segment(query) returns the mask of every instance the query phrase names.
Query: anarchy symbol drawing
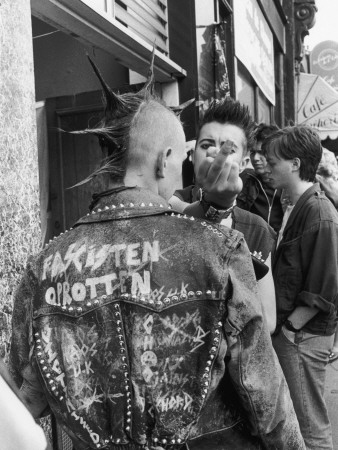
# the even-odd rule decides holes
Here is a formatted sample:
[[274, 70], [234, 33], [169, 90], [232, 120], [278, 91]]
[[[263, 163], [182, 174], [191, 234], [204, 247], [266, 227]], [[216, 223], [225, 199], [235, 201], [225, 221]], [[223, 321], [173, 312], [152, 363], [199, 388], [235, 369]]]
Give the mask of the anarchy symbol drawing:
[[146, 351], [142, 354], [141, 359], [142, 366], [143, 365], [147, 365], [145, 366], [151, 367], [156, 366], [157, 362], [157, 357], [155, 353], [151, 351]]

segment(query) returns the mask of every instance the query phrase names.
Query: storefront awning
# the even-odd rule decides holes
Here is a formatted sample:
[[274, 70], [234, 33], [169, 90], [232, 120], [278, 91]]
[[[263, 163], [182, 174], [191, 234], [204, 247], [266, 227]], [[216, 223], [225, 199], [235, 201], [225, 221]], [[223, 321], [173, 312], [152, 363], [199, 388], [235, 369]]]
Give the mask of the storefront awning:
[[301, 73], [298, 88], [298, 109], [297, 120], [299, 125], [306, 124], [314, 127], [323, 141], [327, 138], [334, 139], [338, 139], [338, 92], [334, 89], [321, 77], [317, 75], [307, 74]]

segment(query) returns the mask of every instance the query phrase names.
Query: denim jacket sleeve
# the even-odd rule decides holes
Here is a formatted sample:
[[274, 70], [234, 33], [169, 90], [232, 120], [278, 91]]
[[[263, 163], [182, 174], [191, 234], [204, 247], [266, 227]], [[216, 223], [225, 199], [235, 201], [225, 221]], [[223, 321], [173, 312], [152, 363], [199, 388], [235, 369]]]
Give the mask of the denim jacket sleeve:
[[271, 339], [262, 317], [262, 308], [256, 292], [254, 277], [250, 264], [245, 264], [241, 255], [246, 244], [242, 243], [232, 256], [230, 274], [233, 291], [231, 299], [228, 304], [228, 316], [225, 328], [230, 353], [229, 372], [240, 398], [243, 407], [246, 411], [251, 427], [252, 434], [260, 439], [266, 449], [300, 450], [305, 448], [286, 382], [277, 358], [272, 346]]
[[296, 306], [307, 306], [314, 307], [325, 313], [333, 313], [337, 306], [338, 292], [338, 280], [337, 276], [338, 270], [338, 225], [332, 221], [327, 220], [317, 224], [312, 228], [306, 230], [302, 236], [301, 247], [300, 249], [301, 253], [303, 273], [306, 274], [303, 285], [303, 289], [298, 295], [296, 299]]
[[25, 273], [21, 281], [15, 294], [12, 322], [12, 333], [11, 348], [9, 362], [9, 370], [16, 384], [20, 390], [21, 398], [31, 413], [35, 418], [40, 417], [47, 407], [47, 401], [38, 377], [36, 369], [32, 363], [31, 355], [33, 346], [32, 327], [32, 305], [33, 305], [29, 271], [29, 268]]

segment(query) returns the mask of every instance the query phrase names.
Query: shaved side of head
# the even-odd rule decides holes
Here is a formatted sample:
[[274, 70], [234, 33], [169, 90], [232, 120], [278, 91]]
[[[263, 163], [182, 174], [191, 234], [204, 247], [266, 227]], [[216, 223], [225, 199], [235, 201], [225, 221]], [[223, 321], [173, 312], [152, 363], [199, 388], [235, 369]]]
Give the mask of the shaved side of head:
[[156, 101], [151, 100], [141, 105], [137, 113], [134, 117], [130, 131], [127, 161], [128, 166], [140, 166], [156, 160], [159, 152], [166, 147], [175, 147], [183, 132], [182, 126], [176, 115], [170, 110]]

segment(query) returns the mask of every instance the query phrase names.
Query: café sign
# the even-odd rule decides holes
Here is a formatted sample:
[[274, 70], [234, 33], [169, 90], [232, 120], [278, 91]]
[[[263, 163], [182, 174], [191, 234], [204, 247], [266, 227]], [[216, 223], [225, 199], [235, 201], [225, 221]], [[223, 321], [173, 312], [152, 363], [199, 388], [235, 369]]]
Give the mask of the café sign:
[[320, 43], [314, 47], [311, 53], [310, 58], [311, 73], [319, 75], [331, 86], [336, 90], [338, 90], [338, 42], [328, 40]]
[[333, 89], [324, 79], [317, 75], [301, 73], [300, 76], [298, 91], [298, 110], [297, 121], [299, 125], [306, 124], [316, 129], [323, 141], [328, 137], [332, 139], [338, 138], [338, 92]]

